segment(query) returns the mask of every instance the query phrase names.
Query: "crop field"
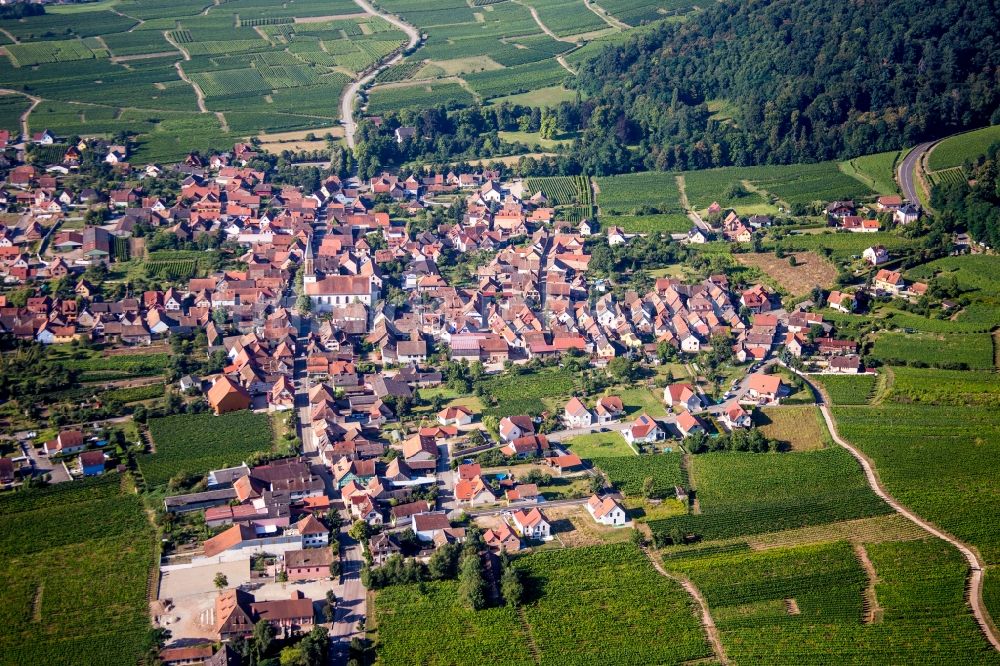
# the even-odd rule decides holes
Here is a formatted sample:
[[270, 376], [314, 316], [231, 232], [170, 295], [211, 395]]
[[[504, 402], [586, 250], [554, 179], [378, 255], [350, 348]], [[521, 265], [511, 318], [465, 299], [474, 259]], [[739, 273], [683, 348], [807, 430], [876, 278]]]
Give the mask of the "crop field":
[[593, 465], [605, 472], [609, 481], [622, 493], [632, 497], [642, 497], [644, 483], [647, 478], [653, 478], [654, 486], [654, 495], [658, 497], [673, 497], [676, 486], [686, 487], [687, 483], [681, 464], [682, 455], [678, 453], [665, 453], [663, 454], [623, 457], [595, 457], [592, 461]]
[[[523, 414], [538, 414], [542, 411], [554, 408], [558, 398], [568, 399], [574, 390], [575, 382], [574, 374], [566, 369], [550, 369], [523, 375], [504, 375], [486, 378], [479, 383], [483, 389], [482, 398], [487, 406], [485, 412], [499, 417]], [[553, 404], [546, 406], [545, 399]]]
[[[567, 654], [581, 655], [585, 663], [647, 664], [652, 663], [678, 663], [707, 656], [711, 653], [688, 596], [678, 584], [656, 573], [646, 558], [631, 544], [616, 544], [537, 553], [518, 558], [515, 563], [525, 581], [526, 599], [521, 611], [504, 607], [471, 612], [456, 603], [457, 583], [449, 581], [387, 587], [376, 594], [373, 612], [378, 629], [376, 647], [380, 664], [469, 664], [502, 661], [513, 665], [564, 661]], [[601, 631], [607, 616], [614, 616], [620, 631], [609, 633]], [[528, 650], [529, 634], [537, 649], [536, 657]]]
[[638, 173], [594, 178], [598, 193], [597, 202], [602, 214], [636, 214], [644, 212], [646, 208], [653, 208], [662, 213], [675, 212], [683, 212], [675, 173], [642, 172]]
[[836, 405], [866, 405], [875, 389], [876, 377], [869, 375], [811, 375], [810, 379], [824, 387], [832, 402]]
[[818, 408], [813, 405], [788, 405], [757, 410], [754, 413], [756, 425], [767, 438], [773, 439], [795, 451], [806, 451], [825, 448], [829, 435]]
[[551, 177], [536, 177], [528, 178], [525, 182], [526, 196], [532, 195], [540, 190], [548, 200], [549, 204], [554, 206], [563, 205], [569, 205], [580, 201], [582, 196], [580, 178], [567, 176], [555, 176]]
[[[840, 542], [754, 552], [721, 553], [713, 556], [664, 561], [668, 568], [689, 577], [702, 591], [709, 605], [729, 658], [737, 663], [996, 663], [997, 657], [983, 637], [963, 597], [966, 566], [959, 553], [941, 540], [869, 543], [864, 546], [877, 578], [870, 593], [876, 609], [868, 599], [869, 577], [849, 544]], [[873, 610], [877, 621], [866, 623]]]
[[17, 66], [26, 67], [45, 63], [66, 62], [90, 59], [95, 57], [94, 52], [86, 46], [82, 40], [76, 39], [38, 42], [31, 42], [13, 45], [7, 45], [5, 48]]
[[873, 190], [881, 194], [895, 194], [898, 190], [895, 180], [895, 167], [900, 157], [900, 150], [862, 156], [840, 163], [840, 167], [843, 172], [866, 183]]
[[649, 523], [654, 532], [666, 533], [675, 528], [698, 535], [706, 540], [723, 539], [764, 532], [796, 528], [886, 514], [892, 510], [869, 489], [859, 466], [847, 451], [838, 447], [815, 451], [780, 454], [711, 453], [692, 456], [693, 468], [691, 482], [697, 491], [702, 514], [678, 517]]
[[535, 8], [543, 24], [555, 33], [561, 37], [607, 29], [609, 25], [595, 13], [590, 11], [581, 0], [529, 0], [527, 4]]
[[561, 83], [569, 74], [555, 59], [511, 67], [500, 70], [492, 70], [468, 74], [463, 77], [473, 89], [484, 99], [520, 93]]
[[833, 285], [838, 273], [837, 268], [828, 260], [814, 252], [806, 252], [789, 254], [795, 257], [795, 266], [791, 265], [788, 255], [779, 259], [774, 253], [746, 253], [734, 254], [733, 258], [741, 264], [757, 269], [765, 276], [771, 279], [784, 293], [792, 295], [804, 295], [816, 287], [827, 289]]
[[19, 95], [5, 95], [0, 97], [0, 129], [6, 129], [14, 133], [18, 132], [20, 127], [20, 116], [30, 107], [31, 103], [28, 99]]
[[633, 456], [635, 455], [619, 432], [614, 431], [604, 433], [598, 432], [575, 436], [564, 441], [564, 445], [570, 448], [572, 452], [585, 459], [604, 457]]
[[615, 226], [620, 228], [627, 233], [685, 233], [692, 228], [692, 221], [683, 213], [668, 213], [666, 214], [602, 216], [601, 223], [605, 228]]
[[163, 396], [165, 392], [165, 387], [161, 384], [138, 386], [114, 389], [102, 392], [100, 396], [102, 400], [116, 400], [126, 404], [159, 398]]
[[987, 372], [919, 369], [904, 367], [893, 368], [893, 380], [887, 397], [894, 402], [909, 404], [919, 404], [1000, 406], [1000, 374]]
[[272, 433], [267, 415], [242, 411], [216, 416], [209, 413], [171, 416], [149, 420], [149, 429], [156, 453], [140, 455], [139, 465], [146, 483], [151, 487], [160, 486], [179, 473], [203, 474], [212, 469], [240, 463], [253, 454], [270, 450], [272, 443]]
[[82, 663], [107, 666], [139, 662], [144, 655], [149, 626], [146, 584], [154, 563], [155, 534], [145, 515], [140, 498], [122, 490], [117, 474], [99, 478], [62, 484], [45, 489], [7, 495], [0, 500], [0, 585], [4, 590], [4, 602], [0, 614], [6, 629], [0, 637], [0, 664], [9, 665], [63, 663]]
[[965, 163], [985, 154], [986, 149], [994, 142], [1000, 141], [1000, 125], [992, 126], [953, 136], [942, 141], [931, 151], [927, 159], [929, 170], [936, 171], [961, 166]]
[[1000, 563], [1000, 528], [995, 520], [983, 520], [984, 516], [1000, 515], [1000, 485], [996, 481], [996, 461], [1000, 455], [1000, 419], [995, 408], [983, 405], [973, 406], [887, 403], [879, 406], [836, 406], [834, 412], [840, 435], [856, 445], [872, 460], [888, 490], [908, 508], [979, 549], [986, 561], [992, 564]]
[[962, 368], [980, 369], [993, 367], [994, 361], [992, 340], [990, 334], [910, 333], [883, 332], [877, 336], [871, 355], [887, 364], [896, 365], [912, 365], [961, 369]]
[[369, 113], [376, 114], [412, 107], [419, 107], [440, 104], [451, 105], [449, 104], [462, 105], [471, 104], [474, 100], [473, 96], [464, 88], [460, 84], [452, 82], [428, 82], [408, 86], [376, 87], [371, 90], [367, 109]]
[[776, 243], [769, 240], [764, 242], [764, 248], [769, 250], [780, 247], [786, 251], [801, 251], [829, 249], [835, 258], [844, 259], [854, 256], [860, 256], [866, 248], [876, 244], [881, 244], [891, 251], [914, 247], [918, 242], [889, 232], [858, 233], [825, 231], [820, 233], [789, 234]]
[[681, 16], [709, 4], [701, 0], [599, 0], [596, 4], [603, 8], [609, 13], [628, 25], [637, 26], [644, 23], [671, 16]]
[[149, 376], [161, 373], [169, 363], [169, 355], [165, 353], [122, 355], [108, 357], [95, 354], [85, 358], [72, 358], [61, 361], [62, 365], [68, 369], [75, 370], [85, 373], [95, 371], [113, 371], [119, 373], [123, 376]]

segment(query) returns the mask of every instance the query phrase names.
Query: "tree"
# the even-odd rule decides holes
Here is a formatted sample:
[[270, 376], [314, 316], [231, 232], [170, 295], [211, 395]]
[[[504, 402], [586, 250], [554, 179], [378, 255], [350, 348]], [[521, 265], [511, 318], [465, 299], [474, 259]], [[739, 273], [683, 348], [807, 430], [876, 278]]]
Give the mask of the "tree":
[[428, 571], [432, 580], [441, 580], [450, 579], [454, 577], [458, 557], [460, 549], [457, 543], [445, 543], [432, 554], [428, 561]]
[[654, 497], [655, 493], [655, 482], [653, 477], [646, 477], [643, 482], [643, 493], [644, 497], [649, 498]]
[[371, 535], [371, 527], [365, 520], [357, 520], [348, 531], [348, 535], [352, 538], [360, 542], [367, 542], [367, 541]]
[[261, 657], [267, 653], [271, 646], [276, 636], [276, 630], [274, 626], [266, 620], [261, 620], [254, 625], [252, 637], [253, 650], [257, 657], [258, 663]]
[[603, 474], [599, 471], [595, 471], [594, 475], [590, 477], [589, 485], [591, 492], [596, 494], [601, 492], [604, 488], [606, 484]]
[[480, 610], [486, 606], [486, 585], [482, 572], [478, 553], [472, 552], [462, 556], [460, 563], [459, 584], [458, 592], [460, 602], [466, 607], [472, 610]]
[[228, 580], [226, 575], [221, 572], [216, 572], [213, 582], [215, 587], [219, 590], [221, 590], [229, 586]]
[[634, 362], [627, 357], [619, 356], [611, 360], [607, 365], [607, 370], [610, 376], [620, 383], [631, 383], [636, 377], [636, 368]]
[[509, 565], [504, 569], [501, 579], [501, 593], [507, 606], [512, 607], [516, 607], [520, 605], [522, 601], [524, 590], [518, 571]]
[[331, 623], [334, 621], [335, 617], [337, 600], [336, 595], [332, 590], [328, 590], [326, 594], [325, 603], [323, 607], [323, 612], [326, 622]]

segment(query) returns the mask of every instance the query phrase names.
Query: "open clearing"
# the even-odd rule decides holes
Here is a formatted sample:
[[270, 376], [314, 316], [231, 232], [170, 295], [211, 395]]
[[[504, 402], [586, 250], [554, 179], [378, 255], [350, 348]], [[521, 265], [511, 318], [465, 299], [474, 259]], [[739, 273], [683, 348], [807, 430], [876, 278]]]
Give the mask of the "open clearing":
[[[733, 257], [741, 264], [759, 269], [764, 275], [771, 278], [782, 290], [791, 295], [801, 295], [809, 293], [816, 286], [826, 289], [832, 286], [838, 274], [836, 267], [829, 261], [814, 252], [809, 251], [792, 253], [783, 258], [779, 258], [772, 253], [758, 253], [734, 254]], [[789, 257], [795, 256], [795, 266], [792, 266]]]

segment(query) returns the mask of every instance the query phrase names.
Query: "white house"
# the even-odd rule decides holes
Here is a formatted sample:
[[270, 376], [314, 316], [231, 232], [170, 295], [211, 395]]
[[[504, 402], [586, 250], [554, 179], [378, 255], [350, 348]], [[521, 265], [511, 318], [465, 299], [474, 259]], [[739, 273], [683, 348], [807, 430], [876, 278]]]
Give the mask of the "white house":
[[889, 258], [888, 252], [884, 246], [878, 245], [867, 248], [864, 250], [862, 256], [864, 261], [871, 265], [876, 266], [886, 262]]
[[470, 424], [473, 419], [473, 413], [467, 408], [460, 405], [445, 407], [438, 414], [438, 420], [440, 424], [444, 426], [451, 425], [460, 426]]
[[525, 436], [529, 436], [534, 434], [534, 425], [530, 417], [526, 415], [518, 415], [501, 418], [498, 427], [500, 438], [503, 442], [508, 443]]
[[551, 539], [551, 528], [550, 524], [542, 512], [538, 508], [533, 508], [528, 511], [520, 510], [513, 512], [511, 517], [515, 527], [522, 537], [544, 540]]
[[295, 524], [295, 528], [302, 537], [302, 544], [304, 548], [317, 548], [329, 546], [329, 529], [316, 518], [312, 515], [308, 515]]
[[698, 353], [700, 350], [700, 340], [692, 334], [687, 334], [681, 341], [681, 350], [688, 353]]
[[631, 444], [638, 443], [652, 443], [664, 438], [665, 434], [656, 421], [643, 412], [632, 424], [630, 424], [622, 433], [627, 442]]
[[568, 428], [580, 428], [589, 427], [593, 422], [593, 415], [589, 409], [576, 397], [572, 397], [566, 405], [563, 419]]
[[314, 312], [329, 312], [335, 307], [358, 302], [370, 307], [378, 297], [378, 288], [370, 276], [352, 275], [333, 275], [318, 281], [305, 284], [305, 292], [310, 298]]
[[627, 519], [627, 515], [623, 507], [610, 497], [601, 498], [596, 494], [590, 497], [586, 506], [588, 511], [595, 521], [600, 524], [618, 527], [626, 525]]
[[734, 401], [721, 415], [722, 422], [730, 429], [743, 428], [748, 428], [752, 423], [752, 418], [743, 408], [739, 403]]
[[691, 384], [687, 383], [676, 383], [668, 385], [664, 389], [664, 400], [668, 406], [672, 407], [676, 405], [689, 411], [695, 411], [701, 408], [701, 400]]

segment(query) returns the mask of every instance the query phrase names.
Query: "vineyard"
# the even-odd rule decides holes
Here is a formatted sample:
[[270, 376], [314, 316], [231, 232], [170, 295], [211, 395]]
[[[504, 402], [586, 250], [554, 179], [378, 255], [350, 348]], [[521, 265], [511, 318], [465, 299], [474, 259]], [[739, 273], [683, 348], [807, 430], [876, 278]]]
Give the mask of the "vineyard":
[[[487, 405], [485, 412], [499, 417], [522, 414], [538, 414], [542, 411], [555, 408], [558, 401], [553, 399], [568, 399], [573, 392], [575, 385], [574, 373], [564, 369], [544, 369], [534, 373], [522, 375], [511, 375], [507, 374], [484, 379], [479, 384], [482, 388], [482, 398]], [[543, 400], [548, 400], [551, 404], [547, 405]]]
[[143, 263], [142, 267], [146, 275], [151, 278], [176, 282], [190, 279], [196, 275], [198, 271], [198, 261], [194, 260], [174, 260], [170, 261], [148, 261]]
[[989, 146], [1000, 139], [1000, 124], [956, 135], [943, 140], [932, 149], [927, 158], [928, 167], [932, 172], [961, 166], [968, 161], [972, 161], [977, 157], [983, 155]]
[[161, 384], [154, 384], [141, 386], [113, 389], [100, 393], [100, 398], [105, 401], [110, 400], [115, 400], [124, 403], [131, 403], [155, 399], [163, 396], [165, 392], [165, 386]]
[[410, 86], [379, 87], [373, 88], [370, 92], [367, 110], [371, 113], [376, 114], [411, 107], [420, 107], [439, 104], [447, 105], [452, 104], [462, 105], [471, 104], [474, 100], [473, 96], [464, 88], [460, 84], [452, 82], [429, 82]]
[[878, 578], [871, 597], [880, 606], [876, 622], [866, 622], [874, 609], [865, 591], [870, 581], [856, 554], [847, 542], [829, 543], [757, 552], [724, 552], [703, 557], [666, 560], [665, 566], [690, 578], [699, 587], [708, 602], [729, 658], [737, 663], [960, 663], [965, 664], [996, 663], [997, 657], [980, 632], [962, 596], [966, 567], [959, 553], [940, 540], [870, 543], [864, 547]]
[[875, 388], [876, 378], [871, 375], [812, 375], [810, 380], [819, 384], [823, 387], [833, 403], [837, 405], [862, 405], [867, 404]]
[[653, 478], [653, 495], [662, 498], [674, 496], [675, 486], [686, 487], [688, 483], [681, 464], [682, 456], [678, 453], [666, 453], [662, 454], [625, 457], [595, 457], [592, 461], [593, 465], [603, 471], [611, 484], [622, 493], [631, 497], [642, 496], [644, 483], [647, 478]]
[[51, 488], [9, 495], [0, 500], [0, 583], [5, 591], [0, 617], [6, 628], [0, 639], [0, 665], [75, 663], [108, 666], [138, 662], [144, 655], [149, 626], [146, 592], [155, 549], [154, 534], [138, 497], [121, 491], [119, 477], [112, 475], [98, 479], [62, 484]]
[[966, 405], [970, 406], [979, 405], [1000, 406], [1000, 375], [993, 372], [984, 372], [918, 369], [903, 367], [893, 368], [894, 379], [888, 398], [895, 402], [909, 404]]
[[900, 365], [915, 365], [919, 367], [968, 368], [975, 369], [992, 368], [994, 364], [992, 340], [990, 334], [906, 333], [884, 332], [877, 337], [872, 350], [872, 356], [887, 364]]
[[562, 37], [607, 29], [608, 25], [598, 16], [587, 8], [582, 0], [529, 0], [528, 4], [536, 9], [542, 22], [553, 32]]
[[885, 194], [891, 194], [897, 192], [897, 186], [895, 180], [895, 169], [900, 156], [899, 150], [856, 157], [839, 165], [844, 172], [867, 183], [870, 188], [877, 192]]
[[857, 446], [872, 460], [889, 492], [910, 509], [977, 548], [989, 564], [1000, 563], [1000, 528], [995, 520], [983, 520], [984, 516], [1000, 515], [1000, 486], [996, 481], [996, 461], [1000, 453], [1000, 417], [992, 406], [905, 404], [892, 403], [878, 406], [843, 406], [834, 408], [837, 426], [841, 436]]
[[215, 416], [209, 413], [177, 415], [149, 420], [149, 430], [156, 453], [141, 455], [138, 460], [144, 479], [149, 487], [161, 486], [177, 474], [203, 474], [212, 469], [237, 464], [246, 460], [254, 454], [269, 451], [273, 442], [268, 415], [243, 411]]
[[779, 454], [710, 453], [692, 457], [693, 477], [702, 514], [676, 517], [649, 523], [654, 532], [664, 536], [676, 528], [707, 540], [721, 539], [880, 515], [891, 512], [890, 508], [870, 490], [856, 461], [844, 449], [831, 448], [815, 451]]
[[[618, 544], [537, 553], [516, 559], [515, 564], [525, 582], [526, 604], [519, 610], [503, 607], [471, 612], [456, 603], [457, 583], [447, 581], [387, 587], [376, 594], [373, 612], [379, 630], [376, 647], [380, 664], [468, 664], [501, 662], [507, 664], [564, 663], [574, 654], [583, 663], [608, 663], [632, 665], [685, 662], [711, 655], [689, 597], [678, 584], [658, 574], [635, 546]], [[614, 618], [617, 631], [605, 631], [609, 618]]]
[[599, 193], [597, 199], [602, 215], [633, 214], [644, 212], [646, 208], [654, 208], [658, 212], [683, 212], [680, 200], [680, 195], [675, 174], [655, 172], [638, 173], [594, 178]]

